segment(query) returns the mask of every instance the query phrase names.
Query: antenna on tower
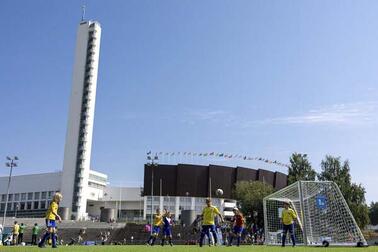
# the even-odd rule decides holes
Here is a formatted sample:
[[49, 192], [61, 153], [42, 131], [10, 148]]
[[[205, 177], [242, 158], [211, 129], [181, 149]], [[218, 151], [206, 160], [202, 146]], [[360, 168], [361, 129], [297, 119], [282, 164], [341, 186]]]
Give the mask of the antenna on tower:
[[82, 4], [82, 17], [81, 21], [84, 21], [86, 8], [86, 7], [85, 3], [83, 6]]

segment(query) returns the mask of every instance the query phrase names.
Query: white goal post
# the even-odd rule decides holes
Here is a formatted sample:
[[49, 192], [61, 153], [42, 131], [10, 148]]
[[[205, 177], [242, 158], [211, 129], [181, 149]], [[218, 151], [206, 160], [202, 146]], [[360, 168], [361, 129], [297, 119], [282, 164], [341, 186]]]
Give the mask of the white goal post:
[[[334, 182], [328, 181], [298, 181], [264, 198], [263, 202], [264, 212], [264, 217], [265, 243], [268, 245], [281, 245], [282, 237], [282, 232], [281, 215], [284, 203], [286, 201], [296, 213], [298, 217], [294, 231], [297, 244], [311, 246], [331, 245], [354, 246], [368, 245], [351, 212], [339, 188]], [[290, 239], [287, 239], [287, 243], [291, 243]]]

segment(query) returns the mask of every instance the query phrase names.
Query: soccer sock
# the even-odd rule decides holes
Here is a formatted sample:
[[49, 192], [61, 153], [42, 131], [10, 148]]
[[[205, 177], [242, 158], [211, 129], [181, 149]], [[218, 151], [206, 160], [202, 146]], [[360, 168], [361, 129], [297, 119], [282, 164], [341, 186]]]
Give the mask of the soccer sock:
[[216, 231], [212, 231], [212, 233], [214, 241], [214, 245], [218, 243], [217, 231], [216, 233]]
[[295, 239], [294, 234], [291, 234], [292, 244], [294, 247], [295, 245]]
[[149, 245], [150, 243], [153, 238], [153, 236], [150, 236], [147, 242]]
[[51, 233], [52, 247], [56, 247], [56, 239], [57, 237], [55, 233]]
[[240, 246], [241, 238], [239, 235], [237, 238], [237, 246]]
[[172, 245], [173, 245], [172, 242], [172, 237], [169, 237], [169, 244]]
[[286, 233], [284, 233], [282, 237], [282, 246], [285, 246], [286, 238]]
[[161, 242], [161, 246], [164, 246], [165, 242], [165, 238], [162, 238]]
[[200, 238], [199, 245], [202, 246], [204, 237], [205, 237], [205, 234], [202, 230]]
[[152, 240], [151, 245], [155, 245], [154, 244], [156, 240], [156, 236], [154, 236]]
[[232, 245], [233, 241], [233, 236], [231, 234], [229, 241], [229, 245]]
[[45, 244], [46, 241], [50, 235], [50, 234], [47, 230], [39, 244], [41, 245]]
[[207, 231], [206, 234], [208, 238], [209, 246], [212, 242], [212, 234], [211, 236], [210, 231]]

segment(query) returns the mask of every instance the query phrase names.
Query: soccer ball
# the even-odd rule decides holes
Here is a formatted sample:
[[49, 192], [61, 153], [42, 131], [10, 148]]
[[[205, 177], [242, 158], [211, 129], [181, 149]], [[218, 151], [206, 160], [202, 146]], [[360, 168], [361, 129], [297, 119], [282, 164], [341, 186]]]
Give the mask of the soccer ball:
[[216, 192], [217, 197], [218, 196], [222, 196], [223, 194], [223, 190], [221, 189], [217, 189]]

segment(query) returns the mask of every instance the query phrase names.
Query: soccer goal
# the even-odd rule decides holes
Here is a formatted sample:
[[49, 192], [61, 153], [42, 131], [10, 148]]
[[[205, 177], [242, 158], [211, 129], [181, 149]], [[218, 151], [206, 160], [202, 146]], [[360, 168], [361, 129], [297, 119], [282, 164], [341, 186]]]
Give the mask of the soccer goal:
[[[265, 242], [269, 245], [281, 245], [282, 233], [281, 215], [285, 202], [289, 203], [290, 207], [296, 212], [298, 219], [295, 223], [295, 227], [294, 231], [297, 244], [309, 246], [326, 246], [331, 245], [354, 246], [360, 246], [367, 245], [366, 241], [351, 212], [339, 188], [334, 182], [326, 181], [322, 182], [314, 181], [298, 181], [264, 198], [263, 204], [264, 208], [265, 236]], [[287, 238], [287, 243], [291, 244], [290, 238]]]

